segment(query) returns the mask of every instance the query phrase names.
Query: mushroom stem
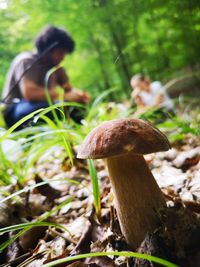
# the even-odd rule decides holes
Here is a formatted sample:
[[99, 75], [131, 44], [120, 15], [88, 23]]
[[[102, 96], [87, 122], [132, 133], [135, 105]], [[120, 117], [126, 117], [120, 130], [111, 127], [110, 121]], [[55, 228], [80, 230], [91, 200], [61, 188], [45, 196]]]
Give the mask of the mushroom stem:
[[116, 157], [107, 158], [106, 161], [109, 174], [113, 190], [115, 204], [120, 224], [121, 230], [127, 241], [130, 246], [135, 249], [139, 246], [145, 237], [146, 233], [152, 231], [156, 228], [158, 221], [157, 210], [166, 205], [164, 197], [153, 176], [143, 156], [129, 152], [129, 153]]

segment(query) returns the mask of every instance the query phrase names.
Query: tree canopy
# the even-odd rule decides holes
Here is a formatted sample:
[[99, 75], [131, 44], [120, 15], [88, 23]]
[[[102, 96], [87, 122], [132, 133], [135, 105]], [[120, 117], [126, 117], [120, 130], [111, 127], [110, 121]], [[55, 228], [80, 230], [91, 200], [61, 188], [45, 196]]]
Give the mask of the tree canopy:
[[130, 91], [129, 81], [132, 75], [138, 72], [142, 72], [149, 75], [154, 79], [165, 81], [172, 77], [174, 72], [186, 68], [194, 68], [200, 61], [199, 45], [200, 41], [200, 4], [198, 0], [178, 0], [174, 1], [152, 0], [136, 0], [132, 1], [126, 0], [47, 0], [0, 0], [0, 65], [1, 69], [0, 78], [0, 84], [2, 88], [9, 65], [17, 53], [34, 48], [33, 41], [34, 37], [45, 25], [50, 24], [66, 28], [76, 41], [76, 51], [67, 57], [64, 64], [72, 82], [75, 86], [90, 91], [94, 97], [107, 88], [118, 87], [121, 93], [114, 95], [115, 99], [126, 97]]

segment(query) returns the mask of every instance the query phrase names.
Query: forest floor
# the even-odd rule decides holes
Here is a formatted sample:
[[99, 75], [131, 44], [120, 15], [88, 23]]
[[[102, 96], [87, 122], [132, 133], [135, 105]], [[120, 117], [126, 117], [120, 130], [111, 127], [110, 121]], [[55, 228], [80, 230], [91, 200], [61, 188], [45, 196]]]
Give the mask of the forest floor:
[[[6, 232], [1, 237], [1, 244], [5, 241], [15, 238], [0, 255], [0, 267], [16, 266], [37, 267], [66, 257], [85, 253], [131, 251], [120, 231], [119, 224], [113, 204], [113, 196], [107, 171], [102, 160], [95, 160], [95, 164], [99, 182], [101, 201], [101, 213], [98, 219], [95, 212], [91, 181], [86, 161], [75, 159], [71, 167], [62, 146], [54, 146], [45, 152], [30, 171], [26, 181], [26, 190], [22, 190], [22, 193], [0, 204], [0, 223], [1, 227], [30, 222], [39, 222], [48, 221], [53, 226], [37, 225], [37, 227], [28, 228], [16, 238], [16, 232]], [[174, 143], [170, 151], [147, 155], [145, 158], [153, 174], [167, 201], [168, 209], [160, 213], [160, 228], [147, 236], [137, 251], [153, 255], [171, 261], [179, 266], [196, 267], [200, 266], [200, 171], [200, 145], [198, 137], [188, 134], [184, 140]], [[85, 267], [90, 266], [103, 267], [122, 266], [161, 266], [152, 262], [121, 256], [98, 256], [81, 260], [73, 259], [69, 262], [56, 264], [51, 266]], [[13, 193], [21, 189], [19, 183], [0, 187], [3, 200], [3, 192]], [[66, 230], [56, 227], [59, 223]], [[41, 186], [35, 187], [36, 183]]]

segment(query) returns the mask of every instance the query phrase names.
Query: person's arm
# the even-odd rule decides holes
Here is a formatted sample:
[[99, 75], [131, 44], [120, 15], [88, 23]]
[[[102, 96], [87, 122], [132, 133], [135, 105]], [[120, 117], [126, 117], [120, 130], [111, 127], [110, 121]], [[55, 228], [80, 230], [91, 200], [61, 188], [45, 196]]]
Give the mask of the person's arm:
[[137, 96], [135, 96], [134, 100], [137, 106], [137, 108], [141, 108], [146, 106], [145, 105], [142, 99], [138, 94]]
[[163, 86], [161, 82], [157, 81], [156, 81], [152, 83], [151, 82], [151, 86], [152, 94], [154, 94], [154, 105], [152, 106], [157, 107], [161, 107], [159, 106], [163, 103], [165, 96], [165, 91]]
[[72, 86], [69, 82], [65, 82], [65, 83], [60, 85], [64, 90], [66, 92], [70, 92], [71, 91], [73, 87]]
[[[24, 77], [21, 81], [20, 83], [21, 91], [23, 98], [29, 101], [43, 101], [47, 100], [46, 94], [44, 88], [38, 85], [34, 82]], [[54, 88], [50, 89], [52, 90], [49, 90], [50, 97], [54, 100], [55, 100], [58, 98], [58, 94]]]
[[90, 98], [89, 94], [86, 92], [76, 89], [70, 84], [69, 79], [64, 69], [62, 67], [58, 69], [55, 74], [56, 74], [58, 83], [59, 84], [61, 88], [63, 88], [65, 92], [64, 95], [64, 100], [69, 101], [81, 103], [85, 104], [89, 102]]
[[72, 85], [67, 82], [60, 86], [64, 89], [65, 92], [64, 97], [65, 100], [74, 102], [83, 103], [85, 104], [89, 102], [90, 98], [90, 95], [86, 92], [73, 88]]
[[141, 96], [140, 95], [140, 89], [136, 87], [131, 93], [131, 96], [137, 107], [138, 108], [143, 108], [145, 105], [143, 100]]
[[159, 106], [163, 103], [164, 99], [164, 94], [163, 93], [159, 93], [155, 98], [155, 102], [154, 106]]

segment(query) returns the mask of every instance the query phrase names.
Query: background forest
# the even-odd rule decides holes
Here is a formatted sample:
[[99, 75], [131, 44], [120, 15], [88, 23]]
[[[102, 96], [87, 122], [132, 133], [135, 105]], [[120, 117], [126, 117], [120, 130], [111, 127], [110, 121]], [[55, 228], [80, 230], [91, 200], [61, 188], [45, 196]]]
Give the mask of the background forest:
[[76, 42], [76, 51], [71, 55], [67, 57], [64, 63], [72, 82], [75, 86], [89, 91], [94, 97], [104, 90], [115, 87], [121, 90], [109, 96], [119, 101], [128, 97], [131, 89], [129, 83], [130, 77], [137, 72], [142, 72], [151, 76], [153, 80], [158, 79], [165, 83], [175, 77], [181, 75], [183, 71], [198, 69], [200, 60], [199, 46], [200, 42], [200, 4], [198, 0], [170, 0], [166, 1], [160, 0], [137, 0], [131, 1], [125, 0], [44, 0], [0, 0], [0, 7], [0, 90], [2, 89], [5, 79], [5, 75], [11, 61], [17, 53], [27, 50], [33, 49], [33, 40], [36, 34], [47, 24], [65, 27], [72, 35]]
[[[75, 52], [67, 56], [63, 63], [73, 86], [88, 91], [92, 100], [86, 105], [70, 102], [52, 104], [49, 97], [49, 107], [32, 112], [7, 129], [3, 116], [4, 105], [0, 105], [0, 267], [16, 266], [20, 267], [53, 266], [85, 267], [90, 266], [106, 267], [149, 266], [184, 267], [193, 267], [200, 263], [200, 145], [200, 89], [200, 0], [32, 0], [0, 0], [0, 95], [3, 88], [7, 71], [14, 57], [21, 52], [34, 49], [34, 38], [46, 25], [51, 24], [67, 29], [76, 42]], [[131, 192], [131, 200], [127, 202], [127, 217], [137, 219], [137, 213], [146, 216], [151, 210], [147, 196], [153, 200], [158, 191], [167, 205], [158, 215], [159, 224], [150, 234], [146, 233], [142, 243], [135, 250], [124, 237], [115, 208], [113, 192], [110, 181], [110, 176], [103, 160], [85, 160], [77, 158], [78, 149], [89, 132], [103, 122], [121, 118], [124, 123], [122, 129], [131, 122], [136, 125], [132, 139], [141, 140], [140, 145], [125, 145], [123, 133], [122, 148], [126, 150], [126, 160], [131, 165], [116, 164], [116, 169], [123, 167], [115, 177], [122, 178], [121, 173], [126, 169], [128, 183], [122, 179], [122, 196], [127, 196], [127, 190]], [[135, 99], [131, 99], [130, 78], [137, 73], [142, 73], [162, 82], [173, 101], [174, 110], [166, 111], [153, 106], [138, 108]], [[159, 146], [160, 136], [156, 141], [148, 136], [147, 125], [141, 127], [141, 138], [137, 133], [138, 125], [145, 123], [138, 119], [148, 120], [163, 133], [164, 152], [155, 153], [145, 156], [129, 154], [129, 148], [141, 152], [147, 143], [147, 149]], [[84, 112], [84, 118], [79, 125], [68, 116], [73, 109], [82, 108]], [[154, 176], [149, 173], [147, 178], [154, 177], [159, 187], [154, 192], [144, 180], [146, 173], [146, 163]], [[132, 206], [132, 201], [137, 204], [137, 211], [128, 213]], [[135, 181], [135, 170], [141, 183]], [[31, 123], [19, 129], [26, 121]], [[147, 195], [141, 188], [149, 190]], [[154, 129], [157, 137], [159, 131]], [[50, 111], [53, 116], [48, 118]], [[144, 220], [142, 227], [147, 225]], [[131, 169], [134, 164], [136, 168]], [[143, 232], [139, 230], [134, 233]]]

